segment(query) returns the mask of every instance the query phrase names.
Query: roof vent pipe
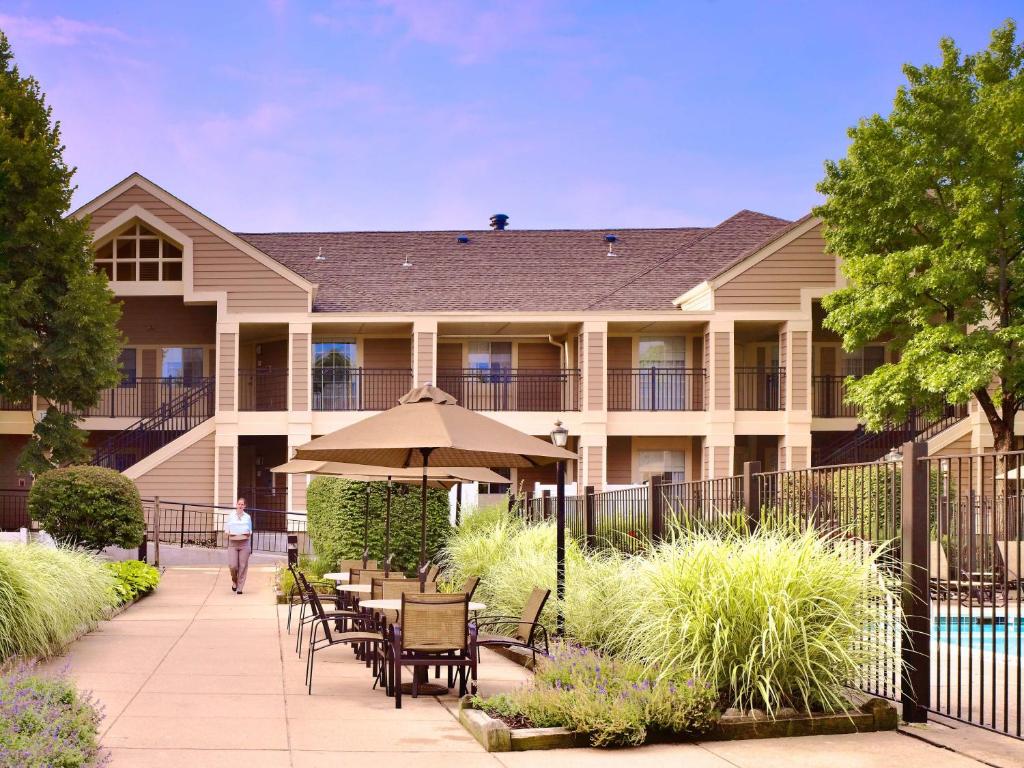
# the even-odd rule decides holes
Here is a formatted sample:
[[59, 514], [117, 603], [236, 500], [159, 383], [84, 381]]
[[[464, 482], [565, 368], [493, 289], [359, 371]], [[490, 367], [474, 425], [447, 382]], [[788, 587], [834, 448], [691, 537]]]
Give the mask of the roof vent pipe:
[[316, 262], [322, 262], [326, 261], [326, 257], [323, 255], [323, 251], [322, 247], [318, 247], [318, 252], [315, 258]]
[[465, 234], [460, 234], [457, 238], [457, 242], [461, 244], [465, 244], [469, 242], [469, 236]]
[[490, 225], [493, 230], [498, 231], [505, 230], [507, 226], [509, 217], [505, 214], [498, 213], [491, 216], [490, 219]]

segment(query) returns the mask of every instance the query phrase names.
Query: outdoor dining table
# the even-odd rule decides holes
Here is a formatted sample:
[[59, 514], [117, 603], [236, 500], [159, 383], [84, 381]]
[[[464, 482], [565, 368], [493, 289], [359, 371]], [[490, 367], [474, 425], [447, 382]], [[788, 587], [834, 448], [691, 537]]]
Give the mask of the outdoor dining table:
[[330, 573], [325, 573], [323, 576], [324, 579], [331, 580], [338, 582], [347, 582], [350, 580], [350, 576], [348, 572], [340, 573], [342, 572], [334, 572]]
[[370, 594], [372, 590], [371, 584], [340, 584], [335, 588], [340, 592], [345, 592], [361, 594]]
[[[361, 600], [360, 607], [367, 608], [373, 610], [390, 610], [400, 612], [402, 603], [401, 599], [373, 599], [369, 600]], [[469, 602], [469, 611], [474, 612], [485, 610], [487, 606], [483, 603], [479, 602]]]

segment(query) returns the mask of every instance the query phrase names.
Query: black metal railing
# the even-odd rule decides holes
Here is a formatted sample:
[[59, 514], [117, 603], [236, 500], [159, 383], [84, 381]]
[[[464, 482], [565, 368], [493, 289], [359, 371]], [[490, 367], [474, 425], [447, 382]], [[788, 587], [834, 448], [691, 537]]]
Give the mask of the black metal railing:
[[887, 427], [877, 432], [869, 432], [862, 426], [840, 439], [824, 446], [814, 452], [813, 463], [820, 466], [876, 461], [882, 458], [886, 453], [908, 441], [925, 442], [961, 420], [967, 416], [967, 405], [947, 406], [940, 417], [930, 418], [921, 412], [915, 412], [904, 421]]
[[[225, 548], [227, 541], [224, 531], [226, 518], [234, 512], [234, 507], [161, 499], [159, 521], [156, 514], [156, 503], [154, 499], [142, 499], [147, 528], [147, 539], [152, 542], [158, 538], [162, 544], [216, 548]], [[249, 544], [253, 551], [284, 554], [287, 550], [287, 537], [296, 534], [300, 553], [309, 553], [313, 550], [307, 532], [305, 513], [287, 513], [281, 510], [260, 508], [249, 506], [246, 511], [252, 519], [254, 532]]]
[[742, 477], [738, 476], [727, 477], [677, 483], [665, 483], [658, 486], [663, 501], [667, 532], [682, 530], [704, 530], [734, 525], [743, 508]]
[[608, 395], [608, 411], [697, 411], [705, 409], [706, 371], [700, 368], [664, 367], [649, 367], [636, 369], [609, 369], [607, 373]]
[[14, 531], [24, 528], [32, 528], [32, 522], [29, 516], [27, 504], [28, 494], [28, 489], [0, 489], [0, 531]]
[[[97, 403], [79, 412], [82, 417], [131, 417], [140, 418], [150, 415], [163, 404], [177, 400], [190, 390], [204, 386], [213, 381], [213, 377], [196, 377], [192, 378], [172, 377], [135, 377], [127, 380], [118, 386], [102, 390]], [[63, 404], [60, 409], [67, 413], [72, 409]]]
[[437, 371], [437, 386], [455, 397], [461, 406], [474, 410], [497, 411], [579, 411], [580, 378], [578, 369], [541, 370], [525, 369], [449, 369]]
[[737, 367], [734, 372], [735, 384], [735, 410], [777, 411], [785, 409], [785, 369], [780, 367]]
[[31, 399], [23, 400], [17, 400], [9, 398], [0, 395], [0, 411], [27, 411], [31, 410]]
[[288, 385], [288, 368], [260, 368], [256, 369], [238, 369], [239, 411], [285, 411], [288, 407], [287, 389]]
[[649, 548], [652, 538], [651, 523], [648, 513], [648, 489], [645, 485], [594, 494], [594, 529], [592, 535], [600, 545], [606, 546], [628, 553], [637, 553]]
[[845, 381], [847, 377], [831, 375], [820, 375], [812, 377], [812, 415], [816, 417], [858, 417], [858, 411], [856, 407], [845, 402], [846, 388]]
[[200, 385], [183, 390], [179, 395], [159, 406], [153, 413], [113, 436], [97, 447], [92, 464], [122, 471], [205, 421], [214, 414], [214, 379], [204, 379]]
[[312, 368], [312, 411], [350, 411], [385, 410], [396, 405], [399, 398], [411, 389], [413, 380], [411, 369], [376, 369], [341, 367]]

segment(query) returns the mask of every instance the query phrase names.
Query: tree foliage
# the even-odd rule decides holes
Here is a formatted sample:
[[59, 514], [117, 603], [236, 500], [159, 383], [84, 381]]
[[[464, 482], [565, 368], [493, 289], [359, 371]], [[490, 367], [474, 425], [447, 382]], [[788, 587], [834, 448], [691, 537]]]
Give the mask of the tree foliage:
[[917, 407], [935, 413], [946, 403], [960, 404], [976, 398], [991, 424], [998, 449], [1012, 448], [1014, 416], [1024, 402], [1024, 360], [1020, 348], [1024, 327], [1024, 49], [1015, 39], [1015, 23], [1008, 21], [994, 32], [988, 49], [973, 55], [962, 55], [951, 39], [941, 40], [941, 64], [903, 67], [908, 84], [899, 88], [891, 114], [863, 119], [848, 132], [851, 140], [845, 159], [826, 162], [826, 177], [817, 187], [828, 199], [814, 211], [825, 221], [824, 234], [829, 249], [841, 258], [848, 285], [824, 298], [825, 326], [841, 334], [847, 351], [890, 334], [899, 359], [849, 385], [849, 400], [861, 408], [869, 428], [879, 429], [889, 420], [900, 420]]
[[[105, 276], [95, 273], [87, 220], [64, 217], [71, 203], [73, 170], [64, 163], [59, 123], [54, 123], [37, 80], [20, 74], [6, 37], [0, 31], [0, 396], [16, 401], [27, 401], [34, 393], [48, 401], [66, 404], [70, 411], [80, 411], [96, 402], [101, 389], [117, 384], [120, 335], [116, 326], [120, 311], [107, 288]], [[75, 416], [50, 406], [38, 424], [22, 461], [22, 469], [35, 472], [85, 459], [84, 434], [75, 427]]]

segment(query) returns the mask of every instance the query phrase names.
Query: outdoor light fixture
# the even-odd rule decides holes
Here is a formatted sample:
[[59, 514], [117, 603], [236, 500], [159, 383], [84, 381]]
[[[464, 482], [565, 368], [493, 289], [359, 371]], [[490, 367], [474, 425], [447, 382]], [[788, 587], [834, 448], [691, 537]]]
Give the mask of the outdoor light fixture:
[[898, 447], [894, 446], [884, 457], [884, 461], [891, 462], [897, 462], [902, 460], [902, 454]]
[[568, 431], [563, 425], [561, 421], [559, 420], [555, 422], [555, 426], [550, 435], [553, 445], [563, 448], [567, 445]]
[[[564, 612], [563, 608], [565, 592], [565, 462], [560, 460], [556, 466], [556, 601], [557, 605], [556, 622], [556, 632], [558, 636], [564, 636]], [[552, 444], [560, 448], [565, 448], [568, 437], [568, 431], [563, 425], [561, 421], [557, 420], [550, 434]]]

